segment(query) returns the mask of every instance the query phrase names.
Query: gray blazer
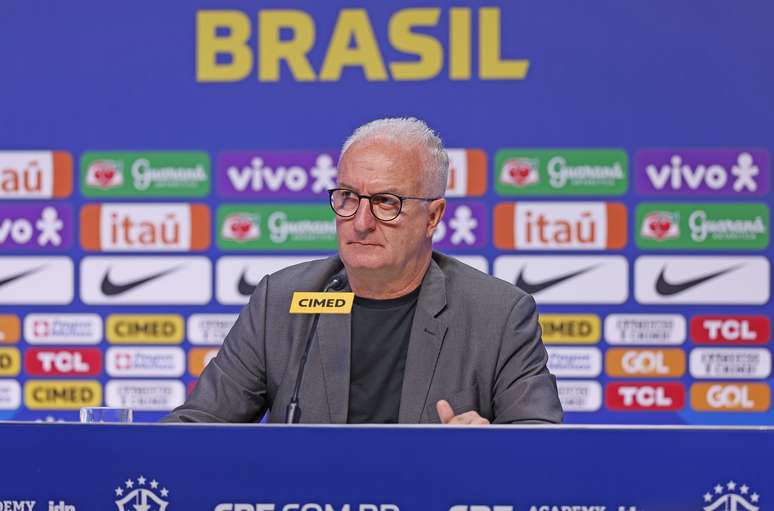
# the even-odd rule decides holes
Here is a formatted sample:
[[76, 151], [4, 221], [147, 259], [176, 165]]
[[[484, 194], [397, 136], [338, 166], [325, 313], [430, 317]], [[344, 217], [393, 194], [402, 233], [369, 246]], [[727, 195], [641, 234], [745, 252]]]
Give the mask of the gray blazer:
[[[555, 379], [546, 369], [547, 354], [543, 345], [534, 298], [512, 285], [478, 271], [450, 257], [436, 252], [422, 283], [411, 331], [398, 416], [401, 423], [440, 423], [434, 403], [445, 398], [457, 414], [473, 410], [494, 423], [561, 422], [562, 414]], [[292, 266], [263, 278], [226, 338], [217, 356], [208, 364], [189, 399], [163, 420], [171, 422], [257, 422], [268, 409], [268, 422], [283, 422], [287, 405], [290, 400], [312, 315], [290, 315], [288, 311], [293, 291], [321, 290], [335, 274], [345, 274], [338, 256]], [[304, 373], [299, 399], [302, 423], [347, 423], [349, 393], [351, 315], [322, 314]]]

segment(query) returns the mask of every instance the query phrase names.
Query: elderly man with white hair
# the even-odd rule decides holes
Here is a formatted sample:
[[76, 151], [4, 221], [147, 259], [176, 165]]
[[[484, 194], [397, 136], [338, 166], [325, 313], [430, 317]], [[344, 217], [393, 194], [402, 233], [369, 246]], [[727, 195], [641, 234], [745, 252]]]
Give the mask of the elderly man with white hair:
[[[302, 410], [296, 420], [305, 423], [429, 423], [462, 424], [561, 422], [562, 413], [554, 377], [548, 372], [534, 298], [513, 286], [432, 250], [432, 236], [444, 213], [448, 158], [440, 140], [424, 122], [412, 119], [381, 119], [359, 127], [344, 145], [340, 156], [337, 188], [329, 190], [331, 206], [336, 216], [339, 255], [290, 267], [262, 278], [217, 355], [208, 365], [189, 399], [164, 420], [188, 422], [256, 422], [268, 412], [268, 422], [284, 422], [288, 404], [297, 399]], [[311, 316], [287, 313], [293, 291], [323, 290], [334, 282], [356, 294], [351, 315], [321, 315], [315, 331]]]

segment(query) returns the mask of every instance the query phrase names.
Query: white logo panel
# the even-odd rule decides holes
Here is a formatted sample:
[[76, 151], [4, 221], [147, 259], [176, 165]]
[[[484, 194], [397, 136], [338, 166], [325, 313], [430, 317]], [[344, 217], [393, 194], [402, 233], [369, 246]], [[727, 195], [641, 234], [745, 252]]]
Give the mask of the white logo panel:
[[110, 347], [105, 354], [105, 365], [107, 374], [116, 377], [179, 377], [185, 372], [185, 355], [182, 349], [177, 347], [145, 347], [141, 348], [121, 347]]
[[691, 375], [695, 378], [728, 379], [761, 379], [768, 378], [771, 373], [771, 354], [767, 348], [723, 348], [719, 349], [709, 348], [696, 348], [690, 352], [689, 363]]
[[191, 344], [198, 345], [221, 345], [230, 330], [238, 318], [238, 314], [192, 314], [187, 321], [187, 332], [188, 340]]
[[550, 304], [618, 304], [625, 302], [628, 296], [628, 261], [622, 256], [499, 256], [494, 261], [494, 275], [515, 285], [533, 296], [539, 303]]
[[191, 248], [191, 205], [177, 203], [155, 204], [103, 203], [100, 208], [100, 243], [103, 251], [185, 251]]
[[641, 256], [635, 262], [635, 297], [640, 304], [739, 304], [762, 305], [768, 302], [770, 290], [770, 264], [766, 257], [758, 256], [736, 257], [716, 256]]
[[143, 305], [166, 304], [207, 304], [211, 298], [211, 264], [208, 258], [201, 256], [177, 257], [152, 256], [114, 257], [91, 256], [83, 258], [80, 269], [81, 297], [83, 302], [91, 305], [112, 304], [139, 304]]
[[0, 381], [0, 410], [17, 410], [21, 405], [21, 386], [16, 380], [4, 379]]
[[181, 405], [185, 399], [185, 388], [182, 382], [174, 380], [110, 380], [105, 387], [105, 394], [106, 406], [131, 408], [140, 411], [169, 411]]
[[102, 339], [103, 330], [101, 317], [96, 314], [40, 314], [36, 313], [27, 315], [24, 320], [24, 339], [31, 344], [98, 344]]
[[445, 195], [447, 198], [452, 197], [462, 197], [466, 195], [467, 189], [467, 153], [465, 149], [446, 149], [449, 160], [449, 171], [447, 187]]
[[605, 339], [610, 345], [679, 345], [685, 342], [687, 333], [686, 320], [681, 314], [610, 314], [605, 319], [604, 325]]
[[255, 256], [249, 257], [227, 256], [219, 258], [216, 264], [216, 294], [218, 302], [227, 305], [243, 305], [248, 302], [253, 289], [265, 275], [273, 273], [289, 266], [318, 259], [324, 258], [324, 255], [311, 255], [307, 256]]
[[602, 389], [600, 384], [595, 381], [573, 380], [557, 380], [558, 395], [564, 412], [594, 412], [600, 409], [602, 404]]
[[489, 269], [489, 265], [487, 260], [484, 256], [462, 255], [452, 255], [452, 257], [467, 265], [484, 273], [488, 273]]
[[63, 305], [71, 304], [74, 296], [74, 267], [71, 259], [64, 256], [48, 256], [14, 257], [0, 256], [0, 304]]
[[548, 354], [548, 361], [547, 365], [550, 372], [557, 377], [596, 377], [602, 372], [602, 356], [599, 348], [589, 347], [546, 347]]
[[519, 202], [516, 207], [514, 221], [516, 246], [523, 249], [540, 250], [573, 250], [605, 249], [607, 244], [607, 205], [602, 202]]

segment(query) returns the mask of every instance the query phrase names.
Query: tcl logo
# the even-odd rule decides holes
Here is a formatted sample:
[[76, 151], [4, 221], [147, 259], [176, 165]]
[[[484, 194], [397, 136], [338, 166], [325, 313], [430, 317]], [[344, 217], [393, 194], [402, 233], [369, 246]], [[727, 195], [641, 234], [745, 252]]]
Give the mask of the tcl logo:
[[764, 315], [750, 316], [720, 316], [700, 315], [692, 317], [690, 325], [691, 336], [696, 343], [703, 344], [764, 344], [770, 341], [770, 320]]
[[685, 391], [683, 385], [678, 383], [651, 384], [647, 383], [610, 383], [606, 388], [606, 406], [612, 410], [630, 410], [634, 411], [655, 410], [662, 411], [683, 409], [685, 401]]
[[691, 388], [691, 403], [693, 408], [700, 411], [740, 411], [757, 412], [766, 411], [770, 408], [771, 396], [769, 385], [762, 383], [738, 384], [710, 383], [696, 383]]
[[93, 376], [101, 373], [101, 351], [97, 348], [71, 349], [60, 349], [30, 348], [25, 353], [25, 367], [28, 374], [39, 376]]
[[679, 377], [684, 374], [686, 363], [684, 351], [680, 349], [632, 349], [614, 348], [608, 350], [606, 354], [606, 364], [608, 376], [627, 376], [660, 378], [673, 377]]

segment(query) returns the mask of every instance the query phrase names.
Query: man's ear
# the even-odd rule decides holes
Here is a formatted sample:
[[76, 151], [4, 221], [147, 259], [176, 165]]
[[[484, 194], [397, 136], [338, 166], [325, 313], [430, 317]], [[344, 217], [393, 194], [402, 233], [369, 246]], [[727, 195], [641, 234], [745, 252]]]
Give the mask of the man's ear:
[[444, 215], [446, 204], [446, 200], [442, 198], [429, 203], [429, 216], [427, 228], [427, 237], [431, 238], [437, 227]]

